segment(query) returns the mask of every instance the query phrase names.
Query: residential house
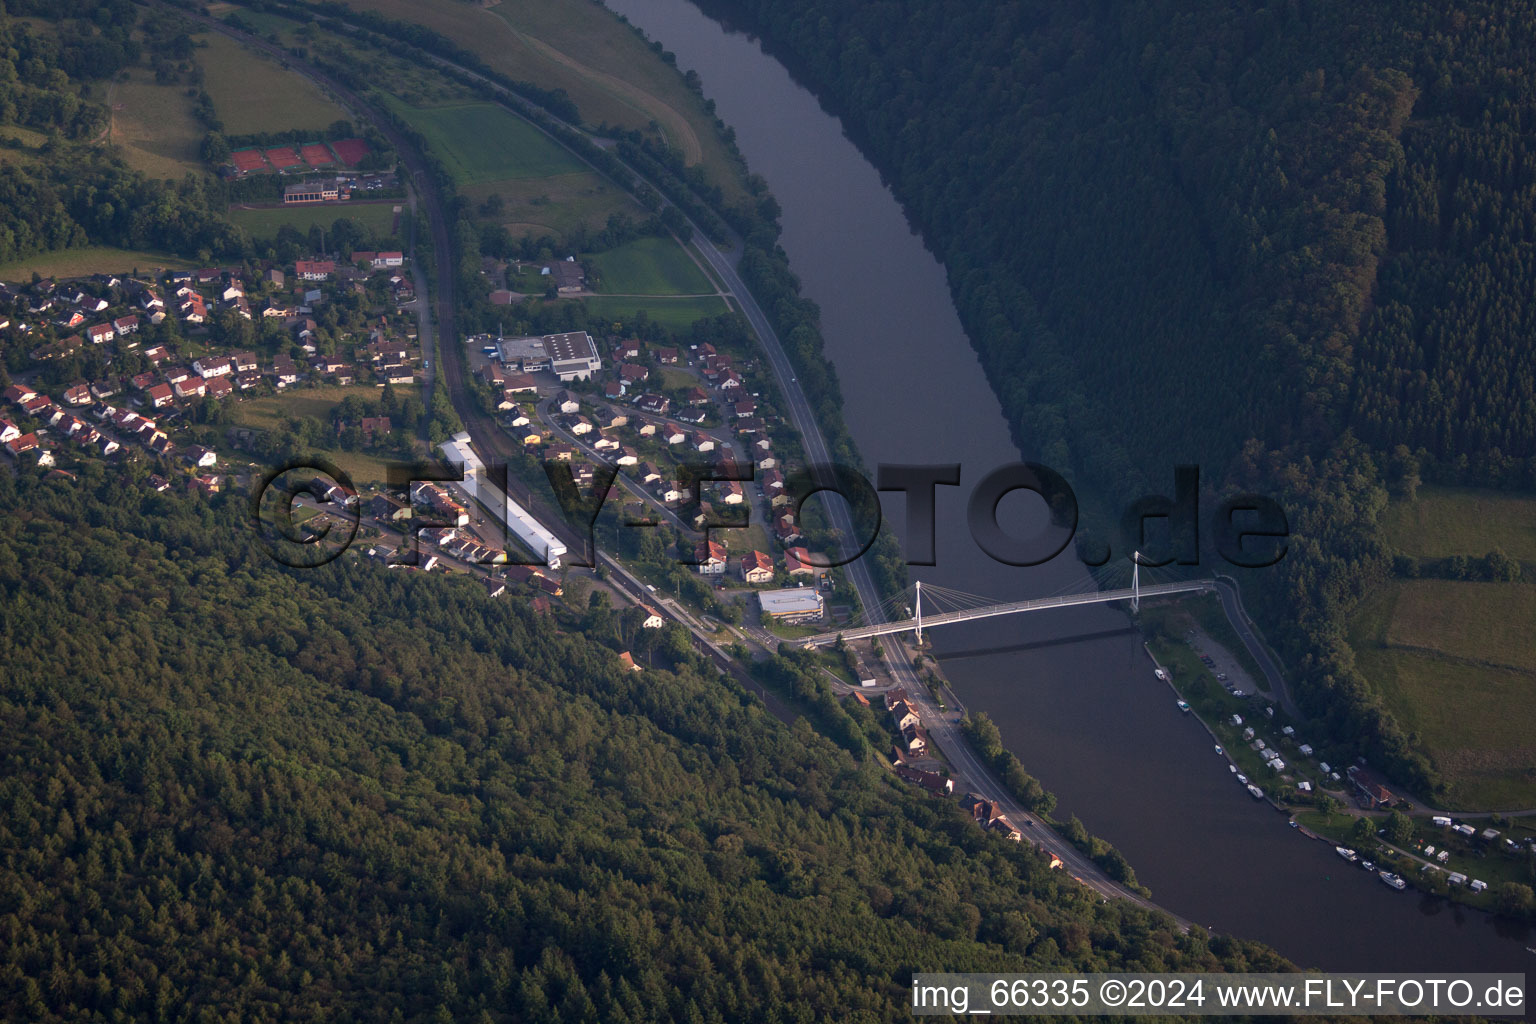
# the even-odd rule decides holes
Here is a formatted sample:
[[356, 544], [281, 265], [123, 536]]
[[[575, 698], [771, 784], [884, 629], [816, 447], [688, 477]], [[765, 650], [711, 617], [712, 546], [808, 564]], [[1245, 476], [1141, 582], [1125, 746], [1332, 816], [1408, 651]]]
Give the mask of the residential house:
[[192, 465], [198, 468], [209, 468], [217, 464], [217, 454], [212, 450], [202, 446], [193, 445], [187, 450], [184, 457]]
[[927, 791], [936, 795], [951, 795], [953, 791], [953, 780], [946, 777], [940, 773], [921, 770], [905, 764], [897, 764], [895, 771], [898, 776], [904, 780], [917, 785]]
[[695, 551], [698, 573], [706, 575], [719, 575], [725, 572], [728, 560], [728, 553], [726, 548], [717, 541], [701, 541]]
[[234, 360], [227, 356], [205, 356], [195, 360], [192, 364], [193, 371], [205, 379], [224, 376], [233, 373], [235, 369]]
[[771, 583], [774, 577], [773, 562], [771, 558], [763, 552], [754, 550], [744, 555], [740, 561], [740, 571], [742, 579], [747, 583], [755, 585]]
[[791, 547], [786, 551], [785, 558], [786, 572], [792, 575], [815, 575], [820, 572], [820, 568], [810, 563], [810, 553], [803, 547]]
[[172, 386], [168, 384], [162, 383], [149, 387], [146, 391], [146, 397], [150, 402], [152, 408], [158, 409], [170, 405], [174, 398]]
[[296, 262], [295, 273], [303, 281], [323, 281], [328, 279], [335, 270], [335, 263], [330, 260], [301, 260]]

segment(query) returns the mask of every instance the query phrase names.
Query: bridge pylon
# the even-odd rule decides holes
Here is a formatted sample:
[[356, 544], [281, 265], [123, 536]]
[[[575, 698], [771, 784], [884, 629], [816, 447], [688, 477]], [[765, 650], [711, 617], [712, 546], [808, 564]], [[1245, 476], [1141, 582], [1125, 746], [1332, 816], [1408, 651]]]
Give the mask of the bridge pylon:
[[1131, 609], [1134, 615], [1139, 612], [1139, 602], [1140, 598], [1139, 581], [1139, 552], [1133, 552], [1132, 560], [1133, 564], [1132, 591], [1132, 596], [1130, 602]]
[[918, 648], [922, 648], [922, 619], [921, 596], [921, 582], [919, 579], [915, 584], [915, 640]]

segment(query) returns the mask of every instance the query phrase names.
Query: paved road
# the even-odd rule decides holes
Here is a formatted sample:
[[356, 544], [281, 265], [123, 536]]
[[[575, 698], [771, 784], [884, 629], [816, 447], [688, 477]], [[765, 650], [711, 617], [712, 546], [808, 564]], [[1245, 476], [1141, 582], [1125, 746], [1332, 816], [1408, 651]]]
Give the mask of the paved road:
[[1216, 576], [1218, 598], [1229, 621], [1249, 652], [1263, 671], [1271, 692], [1275, 695], [1284, 711], [1293, 719], [1301, 722], [1302, 716], [1293, 699], [1281, 668], [1267, 647], [1257, 636], [1253, 625], [1242, 605], [1240, 592], [1236, 581], [1228, 576]]

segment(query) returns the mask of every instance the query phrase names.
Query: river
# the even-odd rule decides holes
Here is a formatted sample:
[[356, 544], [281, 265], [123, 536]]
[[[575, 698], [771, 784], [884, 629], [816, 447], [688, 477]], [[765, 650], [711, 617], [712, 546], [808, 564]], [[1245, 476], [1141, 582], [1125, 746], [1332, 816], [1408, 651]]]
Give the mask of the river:
[[[1123, 852], [1161, 905], [1221, 932], [1265, 941], [1302, 966], [1364, 971], [1525, 970], [1532, 960], [1528, 930], [1430, 897], [1397, 893], [1287, 827], [1283, 816], [1252, 800], [1232, 779], [1198, 722], [1177, 712], [1167, 688], [1155, 679], [1126, 614], [1103, 606], [998, 619], [936, 632], [933, 641], [960, 699], [995, 718], [1008, 745], [1060, 800], [1058, 817], [1072, 812]], [[999, 565], [976, 548], [964, 526], [965, 504], [975, 483], [994, 467], [1020, 459], [1001, 410], [959, 322], [942, 268], [909, 226], [895, 197], [819, 102], [749, 35], [728, 30], [685, 0], [608, 0], [608, 4], [677, 55], [679, 68], [696, 70], [752, 169], [765, 177], [783, 208], [783, 246], [808, 295], [822, 308], [827, 353], [837, 367], [845, 400], [843, 414], [867, 462], [962, 463], [961, 487], [939, 489], [937, 565], [913, 572], [924, 581], [1002, 600], [1037, 596], [1087, 584], [1084, 570], [1069, 553], [1042, 567], [1023, 569]], [[999, 516], [1021, 534], [1039, 518], [1023, 497], [1009, 497]], [[887, 526], [901, 532], [905, 520], [899, 495], [887, 495]]]

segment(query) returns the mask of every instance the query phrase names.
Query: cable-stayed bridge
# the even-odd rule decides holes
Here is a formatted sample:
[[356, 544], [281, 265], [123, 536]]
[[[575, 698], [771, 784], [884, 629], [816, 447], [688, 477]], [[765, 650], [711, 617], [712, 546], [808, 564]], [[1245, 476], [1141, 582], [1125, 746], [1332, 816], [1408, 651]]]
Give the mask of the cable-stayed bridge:
[[[888, 601], [876, 617], [883, 620], [803, 637], [796, 641], [803, 646], [815, 647], [835, 643], [839, 637], [852, 640], [911, 631], [920, 643], [923, 631], [937, 626], [1050, 609], [1126, 601], [1136, 611], [1142, 599], [1176, 594], [1214, 591], [1217, 585], [1214, 579], [1189, 580], [1154, 584], [1141, 584], [1139, 572], [1133, 571], [1131, 585], [1125, 588], [1061, 594], [1009, 602], [998, 602], [946, 588], [918, 583], [894, 601], [901, 605], [909, 595], [912, 601], [901, 610], [907, 614], [900, 618], [887, 618], [884, 610], [894, 602]], [[925, 614], [923, 603], [926, 596], [931, 609]]]

